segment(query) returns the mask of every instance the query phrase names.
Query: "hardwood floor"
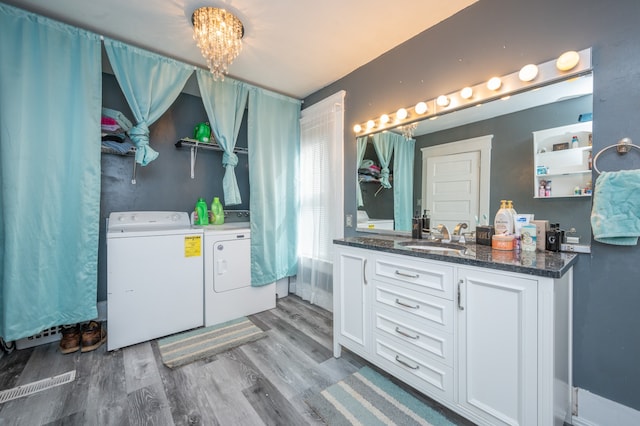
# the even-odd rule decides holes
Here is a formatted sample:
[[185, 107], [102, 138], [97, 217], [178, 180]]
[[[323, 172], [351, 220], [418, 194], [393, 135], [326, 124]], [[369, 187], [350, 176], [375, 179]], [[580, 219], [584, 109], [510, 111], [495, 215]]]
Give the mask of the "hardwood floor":
[[[92, 352], [61, 355], [57, 342], [5, 354], [0, 359], [0, 391], [76, 369], [76, 378], [73, 382], [0, 404], [0, 425], [260, 425], [317, 425], [325, 423], [305, 404], [306, 399], [358, 370], [368, 363], [345, 349], [339, 360], [332, 357], [332, 314], [295, 296], [279, 299], [275, 309], [251, 316], [251, 320], [267, 333], [268, 337], [221, 354], [171, 370], [161, 363], [156, 341], [147, 342], [111, 352], [106, 352], [106, 344]], [[462, 424], [470, 424], [452, 415]]]

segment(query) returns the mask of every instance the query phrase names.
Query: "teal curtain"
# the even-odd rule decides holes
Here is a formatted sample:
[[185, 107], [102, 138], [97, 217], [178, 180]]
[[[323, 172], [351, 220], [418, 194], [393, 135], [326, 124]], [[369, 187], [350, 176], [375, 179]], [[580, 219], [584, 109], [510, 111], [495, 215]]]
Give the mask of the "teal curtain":
[[[356, 137], [357, 153], [357, 166], [359, 169], [365, 155], [368, 138], [368, 136]], [[364, 206], [361, 188], [359, 180], [357, 180], [357, 207], [361, 207]]]
[[394, 196], [394, 229], [398, 231], [411, 231], [412, 224], [413, 196], [415, 145], [415, 139], [405, 139], [402, 135], [397, 135], [394, 150], [394, 176], [393, 174], [394, 182], [393, 188]]
[[391, 132], [376, 133], [372, 137], [374, 147], [381, 165], [381, 172], [380, 183], [383, 188], [387, 189], [391, 188], [389, 167], [394, 147], [394, 142], [397, 135]]
[[224, 149], [222, 163], [225, 168], [225, 173], [222, 181], [225, 206], [238, 205], [242, 203], [241, 197], [236, 178], [235, 169], [238, 163], [238, 158], [234, 151], [247, 101], [249, 87], [245, 84], [226, 77], [224, 81], [215, 81], [211, 72], [199, 68], [196, 72], [202, 98], [216, 142]]
[[120, 42], [105, 38], [104, 43], [106, 52], [115, 75], [131, 109], [137, 124], [127, 132], [136, 146], [136, 163], [145, 166], [157, 158], [159, 154], [149, 146], [149, 126], [159, 118], [169, 107], [181, 92], [188, 78], [193, 72], [194, 67]]
[[251, 226], [251, 274], [253, 286], [262, 286], [282, 278], [295, 275], [297, 271], [297, 222], [298, 211], [297, 190], [300, 131], [299, 119], [301, 102], [257, 88], [251, 88], [249, 92], [248, 125], [248, 137]]
[[94, 34], [0, 4], [0, 316], [0, 336], [9, 341], [31, 336], [54, 326], [77, 323], [97, 317], [97, 264], [99, 229], [100, 187], [100, 131], [102, 70], [100, 37]]

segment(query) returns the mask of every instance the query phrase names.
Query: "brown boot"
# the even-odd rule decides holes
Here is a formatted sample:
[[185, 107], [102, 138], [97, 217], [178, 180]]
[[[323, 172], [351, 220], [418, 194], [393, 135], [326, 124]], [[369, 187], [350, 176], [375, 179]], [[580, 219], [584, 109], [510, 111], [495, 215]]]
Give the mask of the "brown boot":
[[80, 349], [80, 343], [81, 337], [80, 330], [80, 326], [78, 324], [71, 326], [63, 326], [62, 331], [62, 337], [59, 344], [59, 347], [62, 354], [67, 354], [75, 352]]
[[96, 349], [102, 345], [106, 340], [106, 331], [102, 326], [102, 324], [96, 321], [91, 321], [87, 324], [84, 324], [82, 328], [82, 345], [81, 352], [85, 352], [92, 351]]

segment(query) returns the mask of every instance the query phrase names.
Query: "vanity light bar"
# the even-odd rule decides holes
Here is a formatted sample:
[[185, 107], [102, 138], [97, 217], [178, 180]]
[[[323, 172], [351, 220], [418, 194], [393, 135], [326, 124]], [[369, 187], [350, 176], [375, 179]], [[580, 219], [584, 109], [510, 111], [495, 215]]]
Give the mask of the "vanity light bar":
[[435, 118], [439, 115], [474, 106], [478, 106], [489, 101], [500, 99], [507, 99], [512, 95], [528, 90], [552, 84], [558, 81], [579, 76], [591, 71], [591, 47], [577, 52], [573, 51], [565, 52], [557, 59], [551, 60], [538, 65], [532, 64], [527, 64], [520, 70], [504, 76], [492, 78], [486, 82], [466, 87], [460, 91], [442, 95], [430, 100], [418, 102], [415, 106], [398, 109], [395, 113], [381, 114], [385, 119], [369, 120], [365, 123], [354, 125], [353, 130], [358, 136], [362, 136], [377, 132], [381, 130], [393, 128], [427, 118]]

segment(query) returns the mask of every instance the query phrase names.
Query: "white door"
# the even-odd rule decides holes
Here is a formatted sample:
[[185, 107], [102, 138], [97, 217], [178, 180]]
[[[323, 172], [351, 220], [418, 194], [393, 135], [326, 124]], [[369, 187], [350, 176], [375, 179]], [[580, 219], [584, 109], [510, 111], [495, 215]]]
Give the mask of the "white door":
[[537, 281], [465, 268], [459, 268], [458, 334], [459, 356], [459, 387], [458, 404], [496, 425], [537, 425], [537, 419]]
[[473, 231], [478, 224], [476, 218], [482, 223], [487, 223], [490, 213], [489, 198], [490, 194], [491, 147], [493, 135], [487, 135], [474, 138], [422, 148], [422, 210], [430, 210], [432, 228], [443, 222], [452, 232], [456, 224], [461, 222], [468, 223], [467, 231]]
[[475, 219], [479, 214], [480, 151], [473, 151], [465, 153], [430, 157], [427, 160], [426, 180], [424, 184], [427, 191], [426, 209], [430, 210], [431, 216], [431, 228], [443, 223], [452, 232], [457, 223], [466, 223], [469, 231], [475, 227]]

